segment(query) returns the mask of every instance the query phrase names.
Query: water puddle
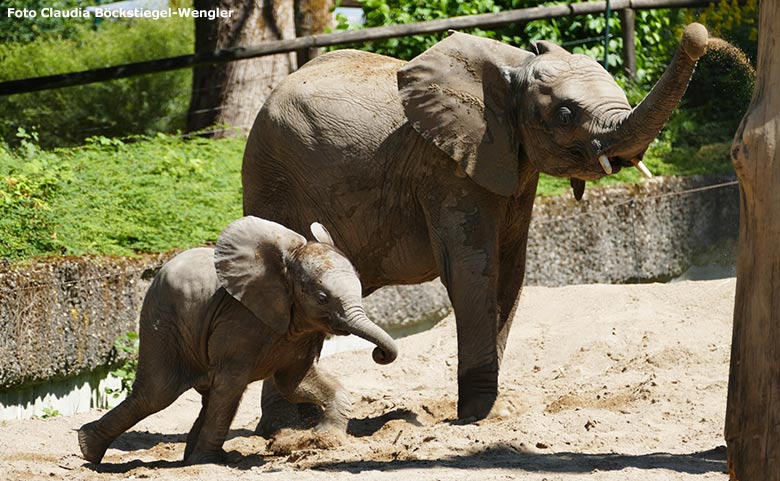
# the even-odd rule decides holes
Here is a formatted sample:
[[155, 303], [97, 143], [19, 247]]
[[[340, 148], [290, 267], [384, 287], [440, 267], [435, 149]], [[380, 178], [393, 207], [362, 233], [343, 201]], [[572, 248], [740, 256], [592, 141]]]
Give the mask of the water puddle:
[[672, 283], [684, 281], [691, 281], [712, 280], [730, 278], [736, 276], [736, 265], [710, 264], [711, 265], [692, 266], [680, 276], [670, 280], [669, 282]]

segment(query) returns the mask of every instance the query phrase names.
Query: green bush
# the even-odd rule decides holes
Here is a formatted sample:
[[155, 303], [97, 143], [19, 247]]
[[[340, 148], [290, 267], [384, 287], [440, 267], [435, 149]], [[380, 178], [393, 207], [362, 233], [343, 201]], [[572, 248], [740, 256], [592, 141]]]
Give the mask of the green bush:
[[139, 334], [134, 331], [128, 331], [124, 335], [117, 338], [114, 343], [114, 351], [118, 357], [124, 360], [110, 373], [120, 381], [120, 387], [116, 389], [110, 388], [105, 388], [105, 393], [115, 398], [119, 398], [121, 395], [130, 396], [136, 377], [138, 366]]
[[[175, 131], [184, 127], [190, 95], [191, 74], [188, 69], [79, 86], [0, 97], [0, 137], [9, 144], [17, 143], [16, 133], [20, 127], [28, 131], [35, 130], [43, 133], [40, 144], [46, 147], [76, 144], [93, 135], [114, 136]], [[160, 20], [104, 21], [96, 32], [83, 27], [69, 39], [45, 37], [26, 43], [0, 44], [0, 81], [11, 80], [79, 71], [191, 53], [194, 45], [192, 19], [174, 17]]]
[[708, 28], [710, 35], [722, 38], [743, 51], [755, 66], [757, 51], [758, 27], [758, 0], [720, 0], [717, 4], [713, 4], [705, 8], [695, 9], [686, 11], [685, 22], [689, 23], [695, 21], [702, 23]]
[[33, 256], [99, 254], [131, 255], [138, 252], [155, 252], [195, 246], [214, 241], [223, 227], [241, 215], [241, 162], [245, 138], [214, 140], [199, 138], [185, 139], [159, 134], [155, 137], [123, 140], [98, 137], [89, 139], [86, 145], [75, 148], [59, 148], [51, 151], [41, 150], [34, 143], [34, 136], [23, 132], [24, 137], [18, 148], [0, 147], [0, 257], [16, 260]]

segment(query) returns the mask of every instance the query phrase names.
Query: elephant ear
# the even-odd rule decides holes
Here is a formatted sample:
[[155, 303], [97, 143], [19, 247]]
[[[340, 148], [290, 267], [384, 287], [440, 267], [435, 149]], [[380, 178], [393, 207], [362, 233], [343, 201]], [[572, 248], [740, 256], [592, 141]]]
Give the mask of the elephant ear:
[[508, 196], [516, 191], [518, 179], [518, 142], [511, 122], [513, 101], [509, 83], [508, 67], [518, 67], [535, 56], [531, 53], [494, 40], [455, 32], [411, 61], [398, 71], [398, 89], [407, 118], [418, 133], [454, 159], [465, 173], [479, 185], [499, 195]]
[[306, 239], [297, 233], [279, 224], [252, 216], [246, 216], [230, 224], [220, 235], [216, 244], [214, 258], [218, 278], [227, 292], [252, 312], [255, 316], [277, 332], [282, 333], [288, 329], [291, 314], [292, 298], [291, 286], [286, 270], [286, 260], [294, 250], [306, 244]]
[[562, 47], [552, 42], [544, 40], [539, 40], [537, 41], [532, 41], [531, 46], [532, 50], [538, 55], [547, 54], [554, 54], [562, 56], [572, 55]]

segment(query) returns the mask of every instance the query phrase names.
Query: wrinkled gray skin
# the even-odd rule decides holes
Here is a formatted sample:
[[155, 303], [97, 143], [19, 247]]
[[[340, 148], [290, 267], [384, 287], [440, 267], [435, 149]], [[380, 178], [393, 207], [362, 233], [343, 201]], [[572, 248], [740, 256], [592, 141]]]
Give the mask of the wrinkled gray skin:
[[699, 24], [687, 27], [679, 51], [658, 84], [641, 104], [632, 110], [622, 90], [596, 61], [546, 42], [538, 42], [533, 53], [494, 41], [455, 32], [408, 63], [365, 52], [343, 50], [322, 55], [285, 79], [268, 99], [256, 119], [246, 147], [243, 167], [244, 213], [268, 217], [297, 229], [320, 218], [360, 273], [365, 295], [384, 285], [417, 283], [440, 277], [454, 306], [458, 337], [459, 418], [485, 418], [495, 404], [500, 363], [524, 276], [527, 236], [539, 172], [571, 178], [575, 191], [584, 189], [584, 182], [606, 175], [597, 158], [607, 155], [615, 171], [640, 159], [681, 98], [698, 59], [706, 51], [707, 31]]
[[85, 459], [98, 464], [113, 440], [142, 419], [168, 406], [192, 386], [202, 395], [202, 409], [188, 436], [184, 457], [187, 463], [217, 462], [223, 459], [222, 446], [242, 395], [249, 382], [270, 378], [289, 402], [321, 405], [325, 415], [315, 431], [345, 433], [350, 404], [348, 397], [338, 381], [314, 367], [326, 334], [355, 334], [376, 344], [374, 361], [385, 364], [394, 361], [397, 353], [393, 340], [365, 316], [362, 305], [360, 282], [350, 262], [334, 248], [326, 230], [315, 224], [311, 230], [320, 242], [307, 242], [304, 237], [278, 224], [253, 217], [245, 217], [233, 223], [222, 232], [215, 249], [199, 248], [183, 252], [163, 266], [145, 297], [140, 319], [140, 344], [137, 376], [130, 396], [100, 419], [82, 426], [77, 435]]

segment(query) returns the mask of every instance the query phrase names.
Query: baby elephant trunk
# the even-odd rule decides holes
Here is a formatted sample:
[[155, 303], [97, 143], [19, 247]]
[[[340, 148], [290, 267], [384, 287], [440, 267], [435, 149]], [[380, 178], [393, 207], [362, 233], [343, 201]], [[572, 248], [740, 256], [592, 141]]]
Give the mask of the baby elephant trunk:
[[366, 315], [362, 306], [358, 305], [353, 305], [345, 309], [345, 322], [344, 329], [348, 332], [375, 344], [377, 346], [372, 353], [373, 360], [379, 364], [388, 364], [394, 361], [397, 357], [398, 351], [394, 341], [386, 332], [371, 321]]

